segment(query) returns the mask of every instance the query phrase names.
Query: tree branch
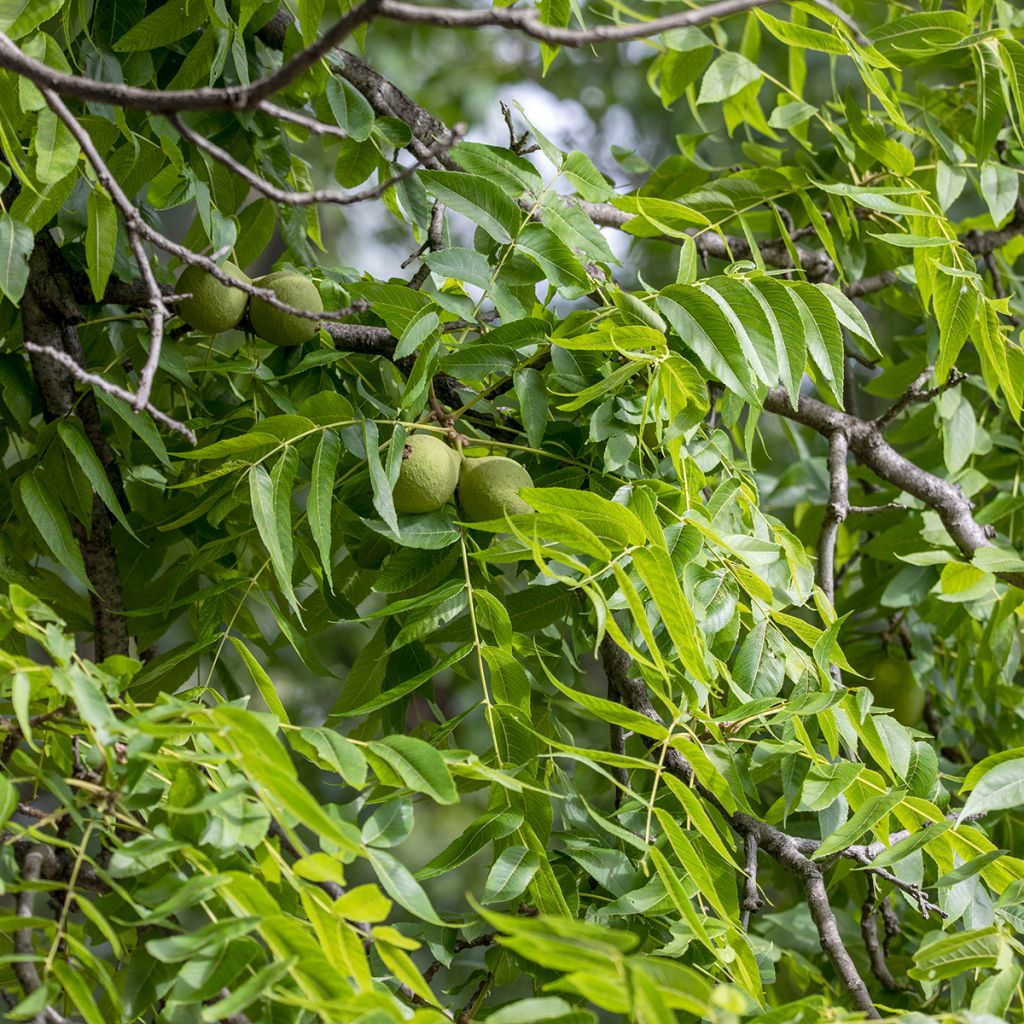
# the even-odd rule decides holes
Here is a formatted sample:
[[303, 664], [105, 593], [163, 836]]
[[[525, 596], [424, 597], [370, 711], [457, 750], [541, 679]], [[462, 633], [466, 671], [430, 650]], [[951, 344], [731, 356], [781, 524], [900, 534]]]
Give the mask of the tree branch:
[[350, 35], [358, 27], [376, 16], [382, 0], [366, 0], [352, 10], [337, 22], [319, 39], [271, 74], [248, 85], [223, 88], [205, 87], [189, 90], [158, 90], [104, 82], [67, 74], [52, 68], [23, 53], [6, 34], [0, 33], [0, 66], [27, 78], [42, 90], [50, 90], [64, 96], [157, 113], [179, 112], [187, 110], [250, 110], [291, 83]]
[[[317, 204], [352, 205], [380, 198], [390, 188], [409, 177], [418, 170], [421, 162], [418, 158], [416, 163], [374, 187], [351, 193], [345, 193], [332, 190], [318, 190], [302, 192], [290, 192], [277, 187], [251, 171], [235, 159], [228, 152], [187, 126], [177, 114], [169, 114], [168, 118], [180, 135], [211, 156], [243, 180], [258, 192], [276, 202], [292, 206], [305, 206]], [[462, 135], [458, 125], [447, 139], [434, 144], [429, 152], [431, 157], [457, 143]]]
[[[781, 387], [768, 390], [764, 403], [766, 410], [803, 424], [827, 436], [838, 430], [845, 432], [849, 442], [849, 449], [864, 464], [882, 479], [921, 500], [938, 514], [951, 538], [965, 556], [970, 559], [976, 550], [990, 545], [994, 533], [974, 519], [971, 504], [959, 487], [922, 469], [899, 453], [887, 442], [876, 424], [837, 410], [813, 398], [801, 396], [795, 409]], [[1024, 572], [1001, 572], [996, 575], [1006, 582], [1024, 588]]]
[[[839, 528], [849, 512], [849, 482], [847, 462], [848, 440], [844, 431], [840, 427], [828, 433], [829, 449], [827, 464], [830, 482], [829, 495], [819, 535], [816, 580], [818, 586], [825, 594], [833, 608], [835, 604], [835, 551]], [[834, 674], [838, 670], [833, 666]]]
[[[382, 0], [379, 11], [382, 17], [403, 22], [456, 28], [499, 27], [520, 32], [545, 43], [571, 47], [577, 47], [606, 42], [619, 42], [650, 37], [669, 30], [705, 24], [713, 20], [773, 4], [779, 0], [723, 0], [649, 21], [623, 25], [608, 25], [582, 29], [574, 29], [544, 24], [537, 8], [497, 8], [472, 10], [421, 6], [405, 3], [400, 0]], [[845, 25], [858, 40], [865, 41], [857, 25], [839, 8], [827, 0], [814, 0], [815, 4]]]
[[[66, 353], [44, 345], [40, 345], [33, 342], [25, 342], [25, 347], [31, 354], [38, 355], [55, 362], [66, 368], [75, 379], [98, 388], [135, 406], [137, 395], [97, 375], [84, 370], [75, 360]], [[191, 445], [196, 445], [196, 436], [187, 426], [169, 416], [148, 402], [143, 411], [147, 412], [156, 420], [185, 437]]]
[[[729, 262], [750, 258], [752, 254], [750, 246], [746, 239], [734, 236], [725, 236], [712, 232], [693, 229], [688, 233], [704, 256]], [[578, 204], [597, 226], [624, 229], [627, 223], [634, 219], [634, 215], [609, 204], [580, 201]], [[822, 250], [818, 250], [796, 247], [801, 268], [811, 281], [822, 281], [834, 276], [835, 266], [828, 254]], [[761, 256], [768, 265], [784, 269], [794, 268], [788, 248], [779, 240], [770, 240], [758, 244]], [[677, 245], [682, 243], [677, 236], [656, 236], [661, 240]]]
[[741, 919], [741, 925], [744, 930], [748, 930], [751, 915], [760, 911], [767, 903], [760, 893], [757, 880], [758, 874], [758, 847], [756, 837], [747, 834], [744, 838], [745, 864], [745, 876], [743, 888], [743, 895]]
[[[81, 348], [76, 325], [82, 318], [67, 281], [52, 258], [46, 236], [40, 236], [30, 258], [28, 286], [20, 304], [25, 344], [42, 402], [44, 417], [49, 422], [77, 414], [117, 495], [123, 497], [121, 478], [113, 454], [105, 437], [93, 396], [77, 405], [73, 380], [85, 373], [80, 364]], [[93, 617], [96, 661], [113, 654], [128, 654], [129, 646], [121, 577], [113, 544], [111, 513], [93, 491], [89, 531], [74, 518], [74, 528], [91, 588], [89, 596]]]
[[890, 408], [875, 420], [875, 424], [879, 430], [885, 430], [909, 405], [917, 403], [925, 403], [947, 390], [958, 385], [967, 379], [967, 374], [963, 373], [955, 368], [951, 369], [947, 381], [927, 390], [924, 386], [931, 377], [935, 369], [934, 365], [929, 365]]
[[[829, 958], [857, 1008], [873, 1019], [879, 1018], [866, 986], [842, 940], [827, 894], [821, 867], [802, 852], [797, 840], [777, 828], [741, 812], [729, 812], [713, 793], [700, 783], [686, 759], [675, 748], [669, 747], [664, 752], [664, 767], [689, 785], [705, 800], [713, 805], [741, 836], [750, 837], [784, 869], [800, 880], [823, 950]], [[606, 634], [600, 645], [601, 658], [612, 689], [632, 709], [659, 723], [663, 720], [651, 703], [646, 687], [642, 681], [629, 677], [629, 656]]]
[[[16, 917], [20, 919], [31, 919], [34, 915], [36, 889], [32, 888], [44, 877], [51, 877], [57, 871], [57, 863], [52, 850], [46, 844], [37, 844], [30, 847], [23, 857], [21, 867], [22, 880], [25, 887], [18, 894], [16, 901]], [[15, 954], [22, 958], [12, 964], [13, 971], [26, 996], [38, 990], [42, 983], [35, 963], [36, 955], [33, 942], [33, 928], [30, 924], [13, 931], [13, 947]], [[47, 1024], [71, 1024], [70, 1020], [48, 1005], [36, 1019]]]

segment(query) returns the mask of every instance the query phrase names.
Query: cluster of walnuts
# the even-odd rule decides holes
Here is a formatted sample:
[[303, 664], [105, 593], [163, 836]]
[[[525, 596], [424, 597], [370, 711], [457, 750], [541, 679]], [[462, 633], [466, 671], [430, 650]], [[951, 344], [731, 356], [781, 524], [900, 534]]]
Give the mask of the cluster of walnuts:
[[504, 456], [464, 457], [439, 438], [428, 434], [414, 434], [406, 440], [400, 472], [393, 492], [394, 508], [400, 512], [419, 514], [440, 510], [458, 492], [458, 500], [467, 521], [479, 522], [504, 518], [505, 513], [512, 514], [530, 512], [531, 508], [519, 495], [519, 489], [534, 486], [527, 470], [513, 460]]
[[[534, 486], [529, 473], [514, 460], [501, 456], [465, 458], [436, 436], [417, 433], [406, 440], [400, 472], [392, 496], [397, 512], [420, 514], [440, 510], [458, 492], [458, 500], [468, 521], [481, 522], [532, 510], [519, 495], [520, 488]], [[213, 335], [239, 326], [248, 313], [249, 324], [256, 335], [277, 346], [295, 346], [310, 340], [317, 330], [318, 322], [280, 309], [263, 300], [223, 283], [198, 266], [188, 266], [178, 279], [177, 292], [186, 296], [177, 305], [178, 314], [194, 330]], [[284, 305], [322, 314], [323, 302], [316, 287], [304, 276], [288, 271], [274, 272], [253, 281], [232, 262], [223, 263], [223, 272], [242, 282], [271, 290]]]
[[[215, 334], [238, 327], [248, 313], [249, 324], [256, 335], [273, 344], [285, 347], [295, 346], [310, 340], [318, 329], [318, 321], [282, 310], [259, 298], [225, 284], [200, 267], [189, 265], [178, 279], [177, 292], [188, 296], [177, 303], [177, 313], [191, 328], [206, 334]], [[280, 271], [252, 280], [232, 262], [225, 262], [221, 268], [224, 273], [244, 283], [271, 290], [280, 302], [293, 308], [322, 314], [323, 304], [316, 286], [302, 275], [288, 271]]]

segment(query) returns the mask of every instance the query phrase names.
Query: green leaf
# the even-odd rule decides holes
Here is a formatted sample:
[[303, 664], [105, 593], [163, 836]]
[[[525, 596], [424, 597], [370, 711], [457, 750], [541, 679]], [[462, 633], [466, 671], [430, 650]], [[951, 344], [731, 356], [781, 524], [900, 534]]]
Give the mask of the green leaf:
[[427, 794], [439, 804], [452, 804], [458, 802], [454, 781], [448, 768], [438, 751], [422, 740], [409, 736], [396, 735], [370, 742], [367, 749], [386, 763], [410, 790]]
[[382, 850], [374, 849], [369, 852], [369, 858], [382, 887], [393, 900], [421, 920], [442, 927], [444, 923], [439, 917], [426, 893], [406, 867], [394, 857]]
[[543, 189], [543, 179], [534, 167], [523, 157], [515, 155], [506, 149], [474, 142], [462, 141], [450, 152], [455, 161], [467, 171], [488, 178], [500, 186], [511, 198], [516, 199], [527, 192], [538, 194]]
[[980, 301], [979, 291], [972, 280], [956, 275], [946, 274], [940, 271], [936, 276], [934, 284], [934, 308], [940, 331], [940, 348], [936, 371], [937, 380], [943, 381], [947, 378], [964, 344], [976, 326]]
[[0, 29], [13, 40], [20, 39], [56, 14], [64, 4], [65, 0], [1, 0], [0, 5]]
[[0, 213], [0, 292], [16, 305], [20, 303], [27, 284], [29, 271], [28, 259], [34, 247], [34, 237], [31, 228], [6, 213]]
[[1019, 176], [1016, 170], [997, 162], [989, 161], [982, 166], [980, 177], [980, 191], [985, 200], [994, 223], [999, 227], [1013, 210], [1019, 193]]
[[716, 302], [699, 288], [686, 285], [675, 285], [665, 289], [657, 299], [657, 305], [683, 343], [690, 348], [707, 368], [712, 376], [753, 404], [757, 404], [756, 384], [734, 326]]
[[278, 460], [270, 475], [261, 465], [254, 465], [248, 472], [251, 505], [258, 532], [269, 554], [275, 577], [291, 607], [298, 615], [298, 606], [291, 580], [293, 559], [293, 549], [291, 529], [291, 485], [297, 468], [298, 458], [294, 450], [288, 447]]
[[588, 279], [585, 269], [568, 246], [563, 242], [547, 227], [542, 224], [531, 223], [524, 226], [516, 239], [516, 248], [530, 256], [538, 265], [550, 281], [557, 286], [567, 286], [586, 287]]
[[363, 95], [353, 86], [339, 75], [328, 75], [326, 82], [326, 96], [330, 109], [339, 128], [347, 132], [351, 139], [357, 142], [364, 142], [370, 138], [373, 129], [375, 117], [373, 109]]
[[324, 12], [325, 0], [298, 0], [298, 17], [302, 32], [303, 45], [307, 47], [316, 39]]
[[541, 222], [572, 250], [581, 254], [585, 259], [610, 263], [619, 262], [599, 229], [579, 206], [548, 191], [543, 194], [540, 215]]
[[559, 681], [548, 671], [547, 675], [550, 683], [576, 703], [585, 708], [601, 720], [655, 740], [664, 741], [669, 734], [665, 726], [617, 702], [589, 694], [566, 686]]
[[282, 961], [267, 964], [257, 970], [222, 998], [203, 1007], [199, 1017], [203, 1024], [214, 1024], [219, 1021], [234, 1019], [240, 1019], [240, 1015], [248, 1006], [268, 993], [276, 983], [285, 977], [296, 963], [298, 957], [290, 957]]
[[975, 814], [983, 814], [996, 810], [1001, 810], [1016, 807], [1024, 803], [1024, 757], [994, 764], [974, 785], [963, 808], [958, 815], [958, 821]]
[[438, 876], [454, 869], [466, 861], [490, 842], [508, 836], [522, 824], [524, 817], [521, 811], [506, 809], [487, 812], [468, 825], [450, 844], [427, 864], [416, 872], [414, 877], [420, 880]]
[[1003, 88], [1003, 78], [997, 41], [991, 37], [971, 46], [977, 77], [977, 85], [972, 91], [976, 112], [974, 135], [974, 149], [977, 162], [980, 166], [988, 160], [1006, 116], [1006, 104]]
[[66, 960], [57, 957], [51, 965], [54, 975], [84, 1019], [87, 1024], [109, 1024], [109, 1018], [103, 1013], [94, 997], [92, 988], [82, 971], [75, 968]]
[[77, 164], [80, 151], [78, 144], [65, 124], [47, 107], [38, 112], [35, 140], [36, 156], [36, 176], [41, 183], [54, 184], [62, 180], [74, 170]]
[[565, 178], [586, 201], [600, 202], [609, 199], [613, 194], [611, 186], [589, 158], [582, 152], [575, 150], [567, 154], [561, 166], [561, 173]]
[[105, 469], [92, 445], [86, 437], [78, 420], [60, 420], [57, 427], [59, 437], [104, 504], [114, 515], [118, 521], [133, 538], [138, 539], [125, 517]]
[[811, 28], [793, 21], [783, 21], [763, 10], [755, 10], [757, 18], [776, 38], [790, 46], [838, 55], [846, 55], [850, 50], [842, 32], [836, 31], [830, 33]]
[[514, 389], [520, 405], [520, 415], [525, 428], [529, 444], [533, 447], [539, 446], [543, 440], [549, 415], [549, 400], [543, 377], [538, 370], [528, 367], [516, 371], [514, 375]]
[[654, 545], [637, 549], [633, 554], [633, 563], [654, 601], [665, 627], [686, 670], [693, 677], [703, 682], [710, 681], [699, 639], [699, 634], [693, 611], [680, 586], [671, 558], [665, 549]]
[[863, 834], [887, 817], [891, 810], [904, 801], [907, 793], [901, 789], [895, 789], [887, 793], [868, 799], [846, 823], [829, 835], [813, 855], [813, 859], [821, 860], [857, 842]]
[[747, 58], [738, 53], [727, 52], [720, 55], [705, 73], [697, 101], [698, 105], [710, 103], [719, 103], [737, 94], [749, 85], [762, 80], [762, 73], [758, 67]]
[[986, 929], [949, 934], [933, 933], [939, 936], [933, 941], [920, 947], [914, 954], [914, 966], [906, 972], [912, 978], [933, 983], [954, 977], [968, 971], [991, 968], [998, 963], [1005, 941], [994, 926]]
[[924, 827], [880, 853], [872, 862], [875, 866], [882, 868], [888, 867], [896, 863], [940, 837], [944, 832], [953, 827], [953, 822], [946, 820]]
[[102, 299], [114, 265], [118, 229], [117, 214], [112, 202], [106, 193], [98, 189], [94, 189], [90, 192], [87, 206], [86, 265], [93, 296], [98, 301]]
[[798, 313], [806, 339], [808, 352], [819, 374], [825, 392], [837, 406], [842, 407], [843, 386], [845, 369], [845, 356], [841, 329], [834, 308], [820, 290], [805, 283], [797, 283], [789, 289]]
[[351, 854], [361, 854], [363, 849], [353, 828], [336, 821], [297, 779], [294, 766], [275, 734], [266, 729], [251, 713], [237, 707], [221, 706], [210, 712], [211, 718], [221, 727], [217, 742], [235, 751], [239, 768], [259, 786], [261, 790], [272, 797], [280, 812], [293, 817], [311, 829], [314, 834]]
[[323, 727], [302, 728], [299, 733], [291, 736], [292, 746], [309, 754], [323, 769], [335, 772], [349, 785], [360, 790], [365, 786], [367, 773], [367, 763], [364, 755], [357, 745], [339, 733]]
[[337, 466], [340, 458], [341, 446], [338, 436], [331, 430], [325, 429], [312, 464], [309, 493], [307, 500], [307, 515], [312, 535], [317, 547], [325, 574], [325, 578], [329, 583], [332, 573], [332, 528], [333, 498]]
[[250, 651], [244, 641], [232, 635], [229, 639], [242, 658], [267, 707], [282, 722], [289, 723], [290, 719], [277, 693], [276, 688], [269, 676]]
[[[400, 532], [392, 495], [393, 482], [385, 472], [380, 456], [378, 444], [378, 431], [376, 423], [371, 420], [364, 420], [362, 424], [363, 439], [373, 492], [373, 505], [389, 528], [396, 534]], [[392, 444], [404, 445], [404, 435], [392, 439]]]
[[540, 865], [540, 858], [523, 846], [510, 846], [503, 851], [492, 866], [484, 886], [483, 902], [489, 904], [506, 902], [517, 898], [524, 892], [536, 873]]
[[466, 217], [499, 243], [509, 243], [517, 234], [525, 215], [495, 182], [479, 175], [452, 171], [420, 171], [418, 176], [425, 186], [448, 207]]
[[[55, 183], [44, 185], [37, 190], [23, 188], [9, 209], [10, 217], [28, 227], [32, 233], [38, 232], [50, 222], [59, 212], [71, 193], [79, 176], [75, 172]], [[3, 233], [3, 219], [5, 215], [0, 214], [0, 281], [5, 271], [4, 264], [9, 258], [9, 247]]]
[[79, 548], [74, 538], [69, 520], [63, 506], [54, 495], [40, 474], [34, 472], [22, 475], [17, 486], [19, 494], [31, 521], [38, 531], [56, 561], [85, 586], [91, 588]]
[[146, 16], [114, 43], [113, 48], [118, 53], [152, 50], [166, 46], [190, 34], [209, 20], [209, 13], [206, 4], [193, 0], [171, 0]]
[[619, 504], [591, 492], [559, 487], [524, 488], [521, 492], [523, 498], [539, 512], [565, 513], [592, 531], [596, 536], [621, 546], [642, 545], [647, 541], [647, 533], [642, 523], [632, 511]]

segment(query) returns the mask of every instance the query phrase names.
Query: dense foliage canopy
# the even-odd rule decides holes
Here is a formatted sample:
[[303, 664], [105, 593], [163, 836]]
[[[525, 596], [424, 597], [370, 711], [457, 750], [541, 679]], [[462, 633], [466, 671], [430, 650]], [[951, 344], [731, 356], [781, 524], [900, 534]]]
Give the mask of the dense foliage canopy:
[[879, 1017], [994, 1024], [1024, 1017], [1024, 690], [1020, 689], [1024, 575], [1022, 276], [1024, 248], [1024, 10], [1005, 0], [623, 4], [614, 0], [442, 8], [391, 0], [0, 0], [0, 762], [0, 987], [8, 1019], [48, 1022], [594, 1024], [600, 1020], [794, 1024]]

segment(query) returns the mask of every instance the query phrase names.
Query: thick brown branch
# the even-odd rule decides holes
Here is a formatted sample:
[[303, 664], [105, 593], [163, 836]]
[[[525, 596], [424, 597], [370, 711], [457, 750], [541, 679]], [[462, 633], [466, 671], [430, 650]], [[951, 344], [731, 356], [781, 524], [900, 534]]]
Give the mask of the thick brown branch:
[[[21, 311], [25, 343], [42, 401], [44, 416], [49, 422], [77, 414], [85, 432], [104, 467], [116, 493], [122, 493], [120, 474], [103, 432], [95, 399], [88, 395], [83, 403], [77, 403], [73, 380], [84, 373], [80, 365], [81, 351], [76, 324], [81, 320], [81, 315], [58, 265], [50, 257], [50, 249], [43, 240], [36, 245], [30, 258], [29, 283], [21, 303]], [[112, 654], [128, 654], [129, 647], [121, 578], [112, 541], [112, 519], [109, 511], [94, 493], [92, 502], [90, 531], [76, 520], [75, 530], [87, 575], [92, 585], [90, 600], [93, 613], [96, 657], [99, 661]]]
[[[849, 443], [849, 449], [861, 462], [884, 480], [922, 501], [937, 513], [950, 536], [962, 553], [969, 559], [978, 549], [990, 545], [993, 534], [974, 519], [971, 504], [959, 487], [919, 467], [892, 448], [874, 422], [866, 421], [835, 409], [813, 398], [801, 396], [795, 409], [791, 404], [788, 396], [782, 388], [773, 388], [767, 393], [764, 404], [766, 410], [803, 424], [827, 436], [838, 430], [846, 433]], [[1003, 572], [997, 574], [1002, 580], [1024, 588], [1024, 572]]]

